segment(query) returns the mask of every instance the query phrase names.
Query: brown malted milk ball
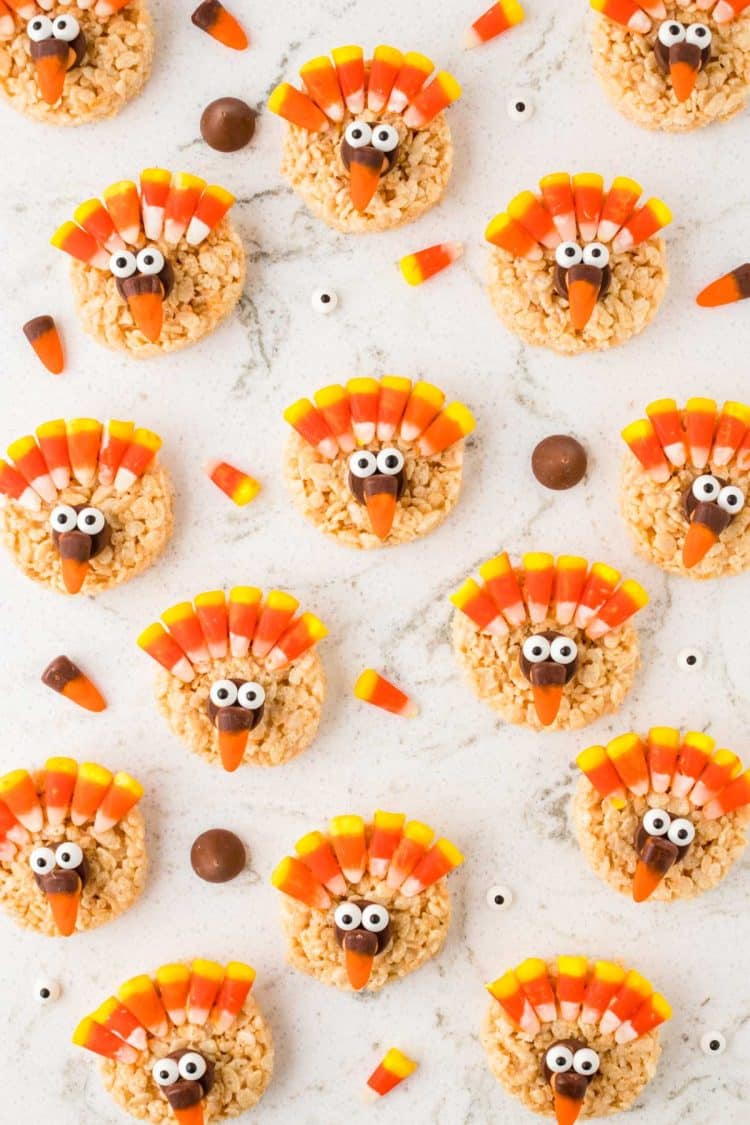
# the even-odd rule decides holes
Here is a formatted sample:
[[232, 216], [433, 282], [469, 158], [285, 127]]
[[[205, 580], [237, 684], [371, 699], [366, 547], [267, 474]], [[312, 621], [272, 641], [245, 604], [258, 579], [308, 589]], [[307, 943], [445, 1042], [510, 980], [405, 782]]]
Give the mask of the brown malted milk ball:
[[585, 475], [587, 467], [587, 454], [580, 442], [570, 435], [551, 435], [538, 443], [532, 454], [531, 463], [533, 474], [539, 483], [552, 490], [565, 490], [573, 487], [579, 483]]
[[244, 844], [234, 833], [224, 829], [212, 829], [201, 834], [193, 843], [190, 854], [191, 864], [196, 875], [205, 881], [213, 883], [224, 883], [236, 878], [244, 869], [246, 862], [246, 852]]

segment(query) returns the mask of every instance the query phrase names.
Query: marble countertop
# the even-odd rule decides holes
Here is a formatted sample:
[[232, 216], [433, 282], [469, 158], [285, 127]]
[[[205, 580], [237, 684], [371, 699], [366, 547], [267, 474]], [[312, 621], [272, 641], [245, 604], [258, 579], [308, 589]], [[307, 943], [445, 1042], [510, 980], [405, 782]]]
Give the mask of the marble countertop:
[[[488, 980], [527, 955], [578, 952], [630, 961], [672, 1000], [675, 1016], [663, 1031], [663, 1062], [632, 1116], [642, 1125], [738, 1125], [747, 1115], [750, 1025], [748, 865], [742, 861], [719, 890], [688, 904], [634, 906], [589, 874], [570, 832], [571, 760], [583, 745], [656, 723], [704, 728], [747, 757], [750, 702], [749, 578], [700, 585], [670, 578], [635, 558], [616, 506], [620, 429], [654, 397], [747, 398], [750, 306], [698, 313], [692, 300], [698, 289], [748, 256], [750, 209], [746, 186], [747, 117], [682, 138], [651, 135], [624, 122], [603, 99], [586, 56], [587, 4], [528, 0], [529, 21], [502, 40], [467, 55], [459, 49], [461, 34], [484, 0], [402, 4], [401, 0], [232, 1], [252, 33], [251, 50], [236, 57], [197, 32], [188, 19], [193, 4], [153, 0], [159, 44], [154, 76], [142, 98], [111, 122], [72, 132], [47, 129], [0, 108], [5, 148], [0, 230], [5, 282], [0, 393], [3, 444], [51, 416], [130, 416], [160, 431], [177, 490], [176, 533], [163, 561], [133, 583], [96, 599], [65, 600], [30, 585], [0, 553], [2, 770], [40, 762], [51, 752], [95, 757], [144, 780], [152, 867], [145, 895], [134, 909], [108, 928], [62, 943], [24, 934], [0, 918], [0, 975], [4, 1020], [2, 1120], [113, 1125], [127, 1120], [101, 1090], [94, 1059], [70, 1045], [72, 1026], [125, 978], [169, 960], [200, 956], [247, 959], [259, 970], [255, 993], [270, 1021], [277, 1046], [276, 1076], [256, 1116], [265, 1125], [343, 1123], [358, 1113], [359, 1088], [385, 1049], [396, 1042], [423, 1064], [407, 1086], [376, 1109], [380, 1121], [435, 1125], [533, 1122], [490, 1076], [477, 1038]], [[393, 43], [426, 51], [461, 79], [465, 95], [449, 114], [457, 151], [455, 172], [444, 202], [412, 227], [375, 237], [340, 237], [312, 219], [278, 176], [282, 123], [263, 113], [253, 145], [232, 157], [212, 152], [199, 139], [199, 112], [214, 96], [240, 95], [256, 107], [305, 60], [341, 42]], [[579, 734], [539, 735], [503, 724], [464, 687], [450, 650], [448, 593], [482, 560], [504, 547], [602, 556], [644, 582], [653, 600], [641, 617], [643, 667], [621, 713]], [[558, 167], [633, 175], [670, 204], [676, 218], [667, 233], [672, 284], [654, 325], [622, 349], [570, 360], [524, 347], [497, 322], [484, 292], [486, 221], [517, 191]], [[223, 329], [189, 351], [143, 365], [97, 347], [77, 326], [63, 260], [47, 238], [78, 202], [110, 183], [154, 163], [198, 172], [238, 194], [237, 220], [249, 253], [248, 281], [240, 310]], [[135, 648], [135, 636], [165, 606], [203, 589], [243, 582], [289, 587], [326, 620], [331, 632], [322, 649], [330, 690], [319, 738], [308, 752], [283, 769], [224, 775], [183, 750], [158, 716], [150, 694], [154, 668]], [[434, 381], [471, 405], [479, 422], [466, 459], [465, 491], [457, 511], [437, 533], [404, 549], [357, 554], [326, 541], [291, 509], [281, 478], [282, 407], [325, 382], [389, 371]], [[395, 806], [436, 825], [462, 847], [468, 862], [451, 880], [455, 916], [444, 954], [408, 979], [371, 998], [340, 994], [285, 967], [271, 868], [301, 833], [341, 811], [367, 811]], [[589, 477], [569, 494], [546, 493], [529, 474], [530, 451], [541, 436], [574, 432], [590, 449]], [[200, 831], [218, 824], [238, 831], [250, 849], [248, 872], [224, 888], [199, 883], [188, 865], [189, 844]], [[59, 651], [79, 658], [104, 690], [110, 708], [94, 718], [41, 687], [40, 670]], [[353, 678], [366, 664], [387, 669], [421, 703], [420, 717], [402, 721], [361, 705], [350, 695]], [[393, 264], [402, 254], [445, 238], [465, 241], [466, 258], [434, 283], [408, 290]], [[37, 366], [19, 329], [25, 319], [53, 311], [65, 334], [69, 369], [54, 379]], [[262, 480], [264, 492], [248, 509], [235, 509], [202, 474], [200, 466], [211, 455], [237, 462]], [[62, 981], [63, 997], [40, 1009], [32, 988], [41, 971]], [[337, 290], [340, 308], [326, 319], [311, 311], [310, 293], [323, 284]], [[484, 894], [494, 882], [511, 887], [516, 900], [506, 913], [490, 912]], [[537, 110], [524, 125], [508, 120], [505, 101], [522, 90]], [[698, 1040], [709, 1027], [723, 1030], [729, 1046], [721, 1058], [705, 1057]], [[693, 644], [706, 656], [702, 671], [679, 672], [676, 653]]]

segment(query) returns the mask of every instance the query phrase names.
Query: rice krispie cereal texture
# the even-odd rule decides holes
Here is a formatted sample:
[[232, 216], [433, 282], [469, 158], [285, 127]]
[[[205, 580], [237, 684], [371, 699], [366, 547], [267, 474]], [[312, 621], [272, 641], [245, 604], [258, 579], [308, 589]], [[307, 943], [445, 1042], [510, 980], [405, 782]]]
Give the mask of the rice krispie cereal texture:
[[629, 794], [625, 808], [617, 811], [609, 800], [604, 801], [586, 777], [581, 776], [578, 781], [573, 803], [573, 820], [580, 846], [589, 865], [596, 875], [619, 892], [632, 898], [632, 887], [637, 861], [634, 839], [642, 816], [650, 808], [666, 809], [672, 816], [687, 817], [695, 827], [695, 838], [684, 858], [673, 865], [651, 895], [651, 899], [664, 902], [693, 897], [716, 886], [724, 879], [747, 845], [746, 829], [750, 818], [750, 810], [744, 808], [712, 820], [706, 820], [687, 798], [678, 798], [672, 795], [651, 793], [644, 798]]
[[624, 455], [620, 493], [620, 504], [623, 517], [634, 540], [637, 553], [671, 573], [702, 580], [739, 574], [750, 567], [750, 502], [738, 513], [700, 563], [688, 569], [682, 563], [682, 549], [689, 525], [683, 506], [683, 494], [701, 472], [711, 472], [731, 484], [738, 486], [750, 501], [750, 472], [739, 470], [735, 464], [714, 468], [677, 470], [666, 483], [657, 483], [646, 473], [633, 455], [629, 451]]
[[644, 330], [654, 317], [665, 295], [668, 279], [665, 242], [654, 236], [627, 252], [611, 254], [611, 284], [608, 294], [597, 303], [590, 319], [582, 332], [576, 332], [571, 324], [568, 302], [554, 292], [555, 253], [545, 249], [542, 259], [531, 261], [515, 257], [499, 247], [492, 246], [489, 263], [489, 295], [493, 306], [506, 327], [528, 344], [547, 347], [560, 354], [573, 355], [619, 345]]
[[[366, 991], [374, 991], [411, 973], [440, 952], [447, 936], [451, 913], [450, 895], [444, 879], [409, 899], [388, 888], [384, 880], [377, 879], [367, 874], [356, 884], [349, 885], [347, 899], [364, 899], [384, 905], [390, 913], [393, 936], [390, 944], [383, 953], [376, 957]], [[335, 943], [334, 914], [340, 900], [336, 900], [327, 911], [316, 910], [288, 896], [282, 896], [282, 925], [287, 941], [287, 957], [292, 966], [325, 983], [346, 991], [352, 991], [346, 971], [343, 950]]]
[[36, 847], [47, 846], [54, 848], [64, 841], [79, 844], [88, 863], [88, 875], [82, 891], [76, 926], [76, 932], [91, 930], [115, 919], [134, 904], [143, 890], [147, 872], [144, 819], [136, 807], [122, 821], [106, 832], [95, 833], [91, 824], [78, 828], [69, 821], [54, 827], [46, 824], [41, 832], [34, 834], [30, 842], [19, 849], [12, 861], [0, 861], [0, 905], [23, 927], [48, 936], [58, 936], [46, 896], [37, 885], [29, 863], [30, 854]]
[[593, 642], [573, 626], [559, 626], [552, 617], [532, 627], [534, 632], [553, 630], [573, 638], [578, 646], [578, 669], [572, 681], [564, 687], [561, 705], [554, 723], [545, 727], [540, 723], [534, 706], [532, 688], [521, 672], [519, 660], [523, 642], [530, 633], [530, 625], [512, 629], [506, 637], [495, 637], [482, 633], [466, 615], [457, 610], [454, 615], [452, 630], [453, 648], [459, 663], [472, 689], [478, 697], [499, 713], [505, 721], [539, 730], [574, 730], [583, 728], [603, 715], [617, 711], [631, 687], [640, 662], [637, 631], [628, 623]]
[[341, 159], [340, 144], [347, 126], [354, 118], [347, 112], [342, 122], [319, 133], [313, 133], [290, 124], [284, 137], [281, 172], [314, 215], [342, 233], [359, 233], [392, 229], [414, 221], [438, 202], [445, 190], [452, 170], [453, 150], [450, 129], [443, 112], [423, 129], [416, 131], [407, 128], [401, 115], [386, 112], [379, 115], [365, 110], [356, 120], [383, 121], [396, 127], [401, 142], [395, 167], [382, 177], [376, 193], [364, 212], [358, 212], [351, 201], [349, 174]]
[[[91, 559], [82, 594], [96, 594], [129, 580], [149, 567], [160, 556], [171, 536], [173, 527], [173, 493], [171, 479], [166, 469], [158, 461], [122, 495], [117, 494], [112, 486], [97, 485], [93, 488], [74, 483], [58, 495], [57, 503], [73, 505], [93, 505], [103, 512], [112, 531], [111, 544]], [[62, 577], [60, 557], [54, 543], [50, 526], [51, 507], [44, 504], [39, 512], [30, 512], [11, 501], [0, 508], [0, 536], [19, 567], [25, 575], [61, 593], [66, 593]]]
[[243, 763], [260, 766], [278, 766], [298, 755], [310, 745], [316, 736], [326, 692], [325, 672], [317, 652], [312, 648], [280, 672], [272, 672], [252, 657], [217, 659], [209, 665], [194, 665], [197, 674], [190, 683], [185, 683], [161, 668], [157, 672], [155, 695], [158, 707], [174, 733], [193, 751], [212, 764], [221, 766], [217, 732], [206, 711], [211, 685], [219, 679], [232, 678], [255, 681], [263, 685], [266, 695], [262, 722], [249, 735]]
[[[196, 342], [212, 331], [233, 311], [241, 296], [245, 280], [246, 264], [244, 247], [226, 216], [198, 247], [189, 246], [184, 237], [176, 247], [161, 241], [156, 244], [174, 269], [174, 288], [164, 303], [164, 322], [158, 342], [150, 342], [136, 326], [127, 303], [118, 292], [114, 275], [77, 261], [71, 263], [71, 278], [77, 310], [84, 329], [100, 343], [117, 350], [124, 350], [137, 358], [147, 358], [178, 350]], [[139, 246], [146, 244], [142, 234]]]
[[18, 110], [32, 118], [56, 125], [77, 125], [116, 115], [124, 105], [140, 92], [150, 74], [154, 50], [154, 35], [147, 0], [131, 0], [130, 4], [114, 15], [107, 17], [97, 16], [93, 9], [82, 10], [74, 3], [57, 3], [51, 11], [43, 13], [54, 19], [58, 14], [68, 13], [75, 16], [87, 41], [86, 54], [81, 65], [72, 67], [66, 76], [62, 98], [53, 106], [47, 105], [39, 91], [35, 64], [31, 57], [25, 19], [18, 19], [18, 29], [14, 38], [0, 43], [0, 94]]
[[698, 74], [694, 91], [685, 102], [679, 102], [674, 93], [669, 76], [659, 69], [653, 49], [661, 21], [656, 19], [647, 35], [631, 31], [599, 14], [592, 15], [591, 29], [594, 69], [608, 97], [625, 117], [646, 128], [682, 133], [718, 121], [727, 120], [744, 109], [750, 86], [750, 18], [746, 13], [725, 24], [715, 24], [709, 12], [689, 0], [672, 0], [666, 4], [667, 17], [684, 23], [701, 22], [712, 31], [711, 60]]
[[284, 468], [286, 480], [296, 507], [307, 519], [329, 536], [348, 546], [365, 549], [402, 544], [424, 536], [441, 524], [456, 505], [461, 489], [464, 446], [463, 440], [433, 458], [418, 456], [414, 446], [395, 440], [386, 443], [372, 442], [366, 447], [376, 454], [384, 445], [400, 449], [405, 459], [406, 490], [397, 505], [393, 526], [386, 539], [382, 540], [371, 531], [367, 507], [358, 503], [348, 486], [348, 456], [341, 454], [331, 462], [293, 431], [287, 442]]
[[236, 1117], [258, 1104], [272, 1078], [274, 1051], [270, 1029], [253, 998], [249, 995], [240, 1014], [227, 1032], [218, 1035], [211, 1025], [199, 1026], [187, 1023], [171, 1029], [166, 1039], [149, 1037], [147, 1047], [135, 1064], [125, 1064], [106, 1059], [101, 1062], [101, 1073], [104, 1086], [121, 1108], [137, 1119], [158, 1125], [173, 1123], [175, 1119], [168, 1102], [152, 1079], [152, 1067], [157, 1060], [176, 1050], [197, 1049], [215, 1064], [215, 1083], [204, 1101], [206, 1125], [228, 1117]]

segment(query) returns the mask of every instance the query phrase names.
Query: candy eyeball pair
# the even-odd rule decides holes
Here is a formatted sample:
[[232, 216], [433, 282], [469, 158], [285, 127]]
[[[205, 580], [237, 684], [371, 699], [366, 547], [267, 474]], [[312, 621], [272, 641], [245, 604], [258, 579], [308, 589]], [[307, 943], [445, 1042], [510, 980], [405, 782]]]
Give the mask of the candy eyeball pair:
[[239, 687], [231, 680], [226, 679], [213, 682], [210, 691], [210, 700], [218, 708], [225, 708], [236, 705], [250, 711], [259, 710], [265, 702], [266, 694], [264, 688], [259, 683], [251, 681], [244, 682]]
[[205, 1076], [207, 1069], [207, 1064], [202, 1055], [194, 1051], [187, 1051], [178, 1061], [172, 1058], [167, 1057], [154, 1063], [152, 1070], [152, 1075], [157, 1085], [163, 1087], [174, 1085], [181, 1079], [187, 1081], [199, 1081]]
[[644, 814], [641, 824], [648, 835], [654, 837], [664, 836], [672, 843], [679, 847], [687, 847], [695, 840], [695, 827], [689, 819], [680, 817], [673, 819], [665, 810], [654, 808]]
[[581, 264], [593, 266], [603, 269], [609, 264], [610, 256], [609, 250], [603, 243], [594, 241], [581, 248], [576, 241], [567, 241], [559, 244], [555, 252], [555, 258], [558, 266], [565, 269]]
[[53, 20], [46, 16], [39, 15], [29, 21], [26, 28], [29, 39], [35, 43], [40, 43], [51, 39], [55, 39], [66, 42], [72, 42], [80, 35], [80, 26], [77, 20], [72, 15], [61, 15]]
[[53, 510], [50, 517], [50, 525], [52, 530], [60, 534], [76, 530], [81, 531], [91, 536], [99, 534], [105, 527], [105, 517], [99, 509], [92, 507], [85, 507], [79, 513], [70, 505], [57, 505]]
[[353, 476], [359, 479], [365, 479], [379, 473], [388, 476], [396, 476], [403, 470], [405, 462], [403, 454], [396, 448], [383, 448], [377, 455], [370, 451], [364, 450], [357, 451], [351, 455], [348, 467]]
[[41, 876], [48, 875], [56, 869], [67, 870], [75, 870], [80, 867], [83, 861], [83, 851], [77, 843], [65, 842], [58, 846], [55, 851], [47, 847], [40, 847], [33, 850], [29, 858], [29, 864], [34, 874]]
[[385, 154], [393, 152], [398, 146], [400, 142], [398, 131], [391, 124], [383, 123], [372, 126], [365, 121], [355, 120], [348, 125], [344, 134], [344, 139], [349, 146], [354, 149], [362, 148], [368, 145]]
[[722, 486], [721, 482], [711, 474], [703, 474], [695, 479], [691, 487], [692, 495], [697, 502], [715, 502], [722, 510], [731, 515], [737, 515], [745, 505], [745, 496], [741, 489], [734, 485], [728, 485]]
[[337, 908], [334, 915], [334, 922], [337, 928], [344, 932], [350, 932], [362, 928], [369, 932], [380, 933], [386, 929], [390, 921], [390, 915], [385, 907], [373, 903], [361, 909], [356, 903], [345, 902], [340, 904]]
[[683, 42], [705, 49], [709, 47], [712, 41], [712, 33], [706, 25], [701, 23], [694, 23], [687, 26], [676, 20], [670, 20], [661, 23], [658, 33], [658, 40], [665, 47], [669, 48]]
[[155, 276], [161, 273], [165, 266], [165, 260], [161, 251], [156, 246], [148, 246], [139, 251], [137, 255], [128, 250], [121, 250], [111, 255], [109, 265], [111, 273], [119, 280], [128, 279], [138, 273], [145, 276]]
[[566, 636], [559, 636], [550, 641], [541, 634], [535, 634], [526, 639], [522, 647], [523, 656], [531, 664], [542, 663], [550, 659], [555, 663], [568, 666], [576, 660], [578, 653], [576, 642]]
[[580, 1048], [574, 1052], [571, 1048], [563, 1044], [556, 1044], [549, 1048], [545, 1056], [545, 1063], [550, 1072], [554, 1074], [566, 1073], [571, 1070], [580, 1075], [587, 1077], [591, 1077], [599, 1071], [600, 1059], [596, 1051], [588, 1047]]

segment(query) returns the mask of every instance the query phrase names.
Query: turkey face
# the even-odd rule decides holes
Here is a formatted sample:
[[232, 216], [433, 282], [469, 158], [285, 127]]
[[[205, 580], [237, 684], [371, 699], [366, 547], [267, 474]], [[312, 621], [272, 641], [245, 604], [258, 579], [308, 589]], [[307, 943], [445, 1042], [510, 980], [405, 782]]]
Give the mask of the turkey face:
[[30, 55], [35, 65], [40, 94], [47, 104], [55, 105], [62, 96], [66, 76], [69, 70], [81, 64], [86, 54], [86, 39], [76, 18], [68, 14], [62, 14], [53, 19], [41, 14], [28, 21], [26, 29], [30, 47]]
[[698, 74], [710, 61], [712, 36], [710, 29], [705, 24], [697, 23], [686, 25], [674, 19], [661, 23], [654, 46], [654, 54], [657, 64], [662, 72], [669, 75], [676, 98], [680, 102], [685, 102], [694, 90]]
[[353, 989], [359, 991], [365, 987], [370, 978], [375, 957], [386, 950], [392, 939], [392, 926], [389, 912], [384, 906], [364, 899], [357, 899], [340, 903], [334, 914], [334, 927], [336, 942], [343, 950], [348, 978]]
[[574, 677], [578, 667], [578, 649], [574, 640], [559, 632], [547, 630], [530, 636], [523, 643], [519, 662], [521, 672], [532, 687], [535, 708], [540, 722], [545, 726], [552, 724], [558, 713], [564, 688]]
[[707, 472], [696, 478], [683, 495], [683, 506], [689, 525], [683, 548], [683, 563], [689, 570], [701, 561], [745, 504], [745, 495], [737, 486], [728, 484], [725, 480]]
[[82, 891], [89, 874], [88, 864], [82, 850], [78, 844], [65, 841], [54, 850], [48, 847], [39, 847], [33, 850], [28, 861], [37, 885], [47, 898], [58, 933], [65, 937], [71, 936], [75, 929]]
[[350, 176], [350, 192], [352, 202], [356, 210], [361, 212], [366, 209], [375, 194], [381, 177], [388, 173], [395, 165], [400, 144], [399, 134], [395, 127], [386, 123], [369, 123], [363, 120], [353, 120], [346, 128], [341, 144], [340, 152], [342, 161]]
[[611, 286], [610, 252], [602, 242], [592, 242], [582, 246], [572, 240], [560, 243], [555, 252], [555, 263], [553, 284], [554, 290], [559, 296], [568, 300], [572, 326], [577, 333], [583, 331], [591, 317], [597, 302], [606, 296]]
[[633, 898], [637, 903], [648, 899], [673, 865], [684, 858], [695, 837], [695, 828], [690, 820], [681, 817], [673, 818], [666, 810], [651, 808], [644, 814], [637, 828], [634, 843], [638, 859], [633, 885]]
[[126, 249], [115, 252], [110, 259], [110, 270], [115, 278], [118, 291], [128, 305], [136, 325], [150, 342], [155, 343], [159, 340], [163, 324], [163, 305], [174, 286], [174, 270], [159, 248], [153, 245], [147, 245], [136, 254]]
[[360, 504], [366, 506], [373, 532], [383, 541], [391, 531], [398, 502], [404, 494], [406, 483], [404, 468], [404, 456], [397, 448], [382, 448], [377, 454], [363, 448], [351, 454], [348, 465], [348, 483], [351, 493]]
[[250, 732], [260, 725], [264, 717], [265, 689], [258, 682], [232, 678], [219, 680], [212, 684], [207, 702], [207, 714], [218, 732], [220, 756], [225, 769], [231, 772], [237, 768], [242, 760]]
[[589, 1084], [599, 1069], [600, 1063], [599, 1055], [582, 1040], [574, 1038], [555, 1041], [546, 1051], [542, 1061], [542, 1071], [545, 1079], [550, 1085], [553, 1092], [555, 1113], [558, 1125], [573, 1125], [579, 1116]]
[[179, 1125], [202, 1125], [204, 1119], [202, 1101], [214, 1086], [215, 1065], [200, 1052], [194, 1049], [181, 1049], [173, 1052], [154, 1064], [152, 1070], [152, 1077], [165, 1096]]
[[69, 594], [77, 594], [81, 590], [89, 569], [89, 562], [106, 548], [111, 542], [112, 531], [103, 513], [97, 508], [91, 506], [59, 504], [53, 509], [50, 519], [53, 542], [60, 556], [63, 582]]

